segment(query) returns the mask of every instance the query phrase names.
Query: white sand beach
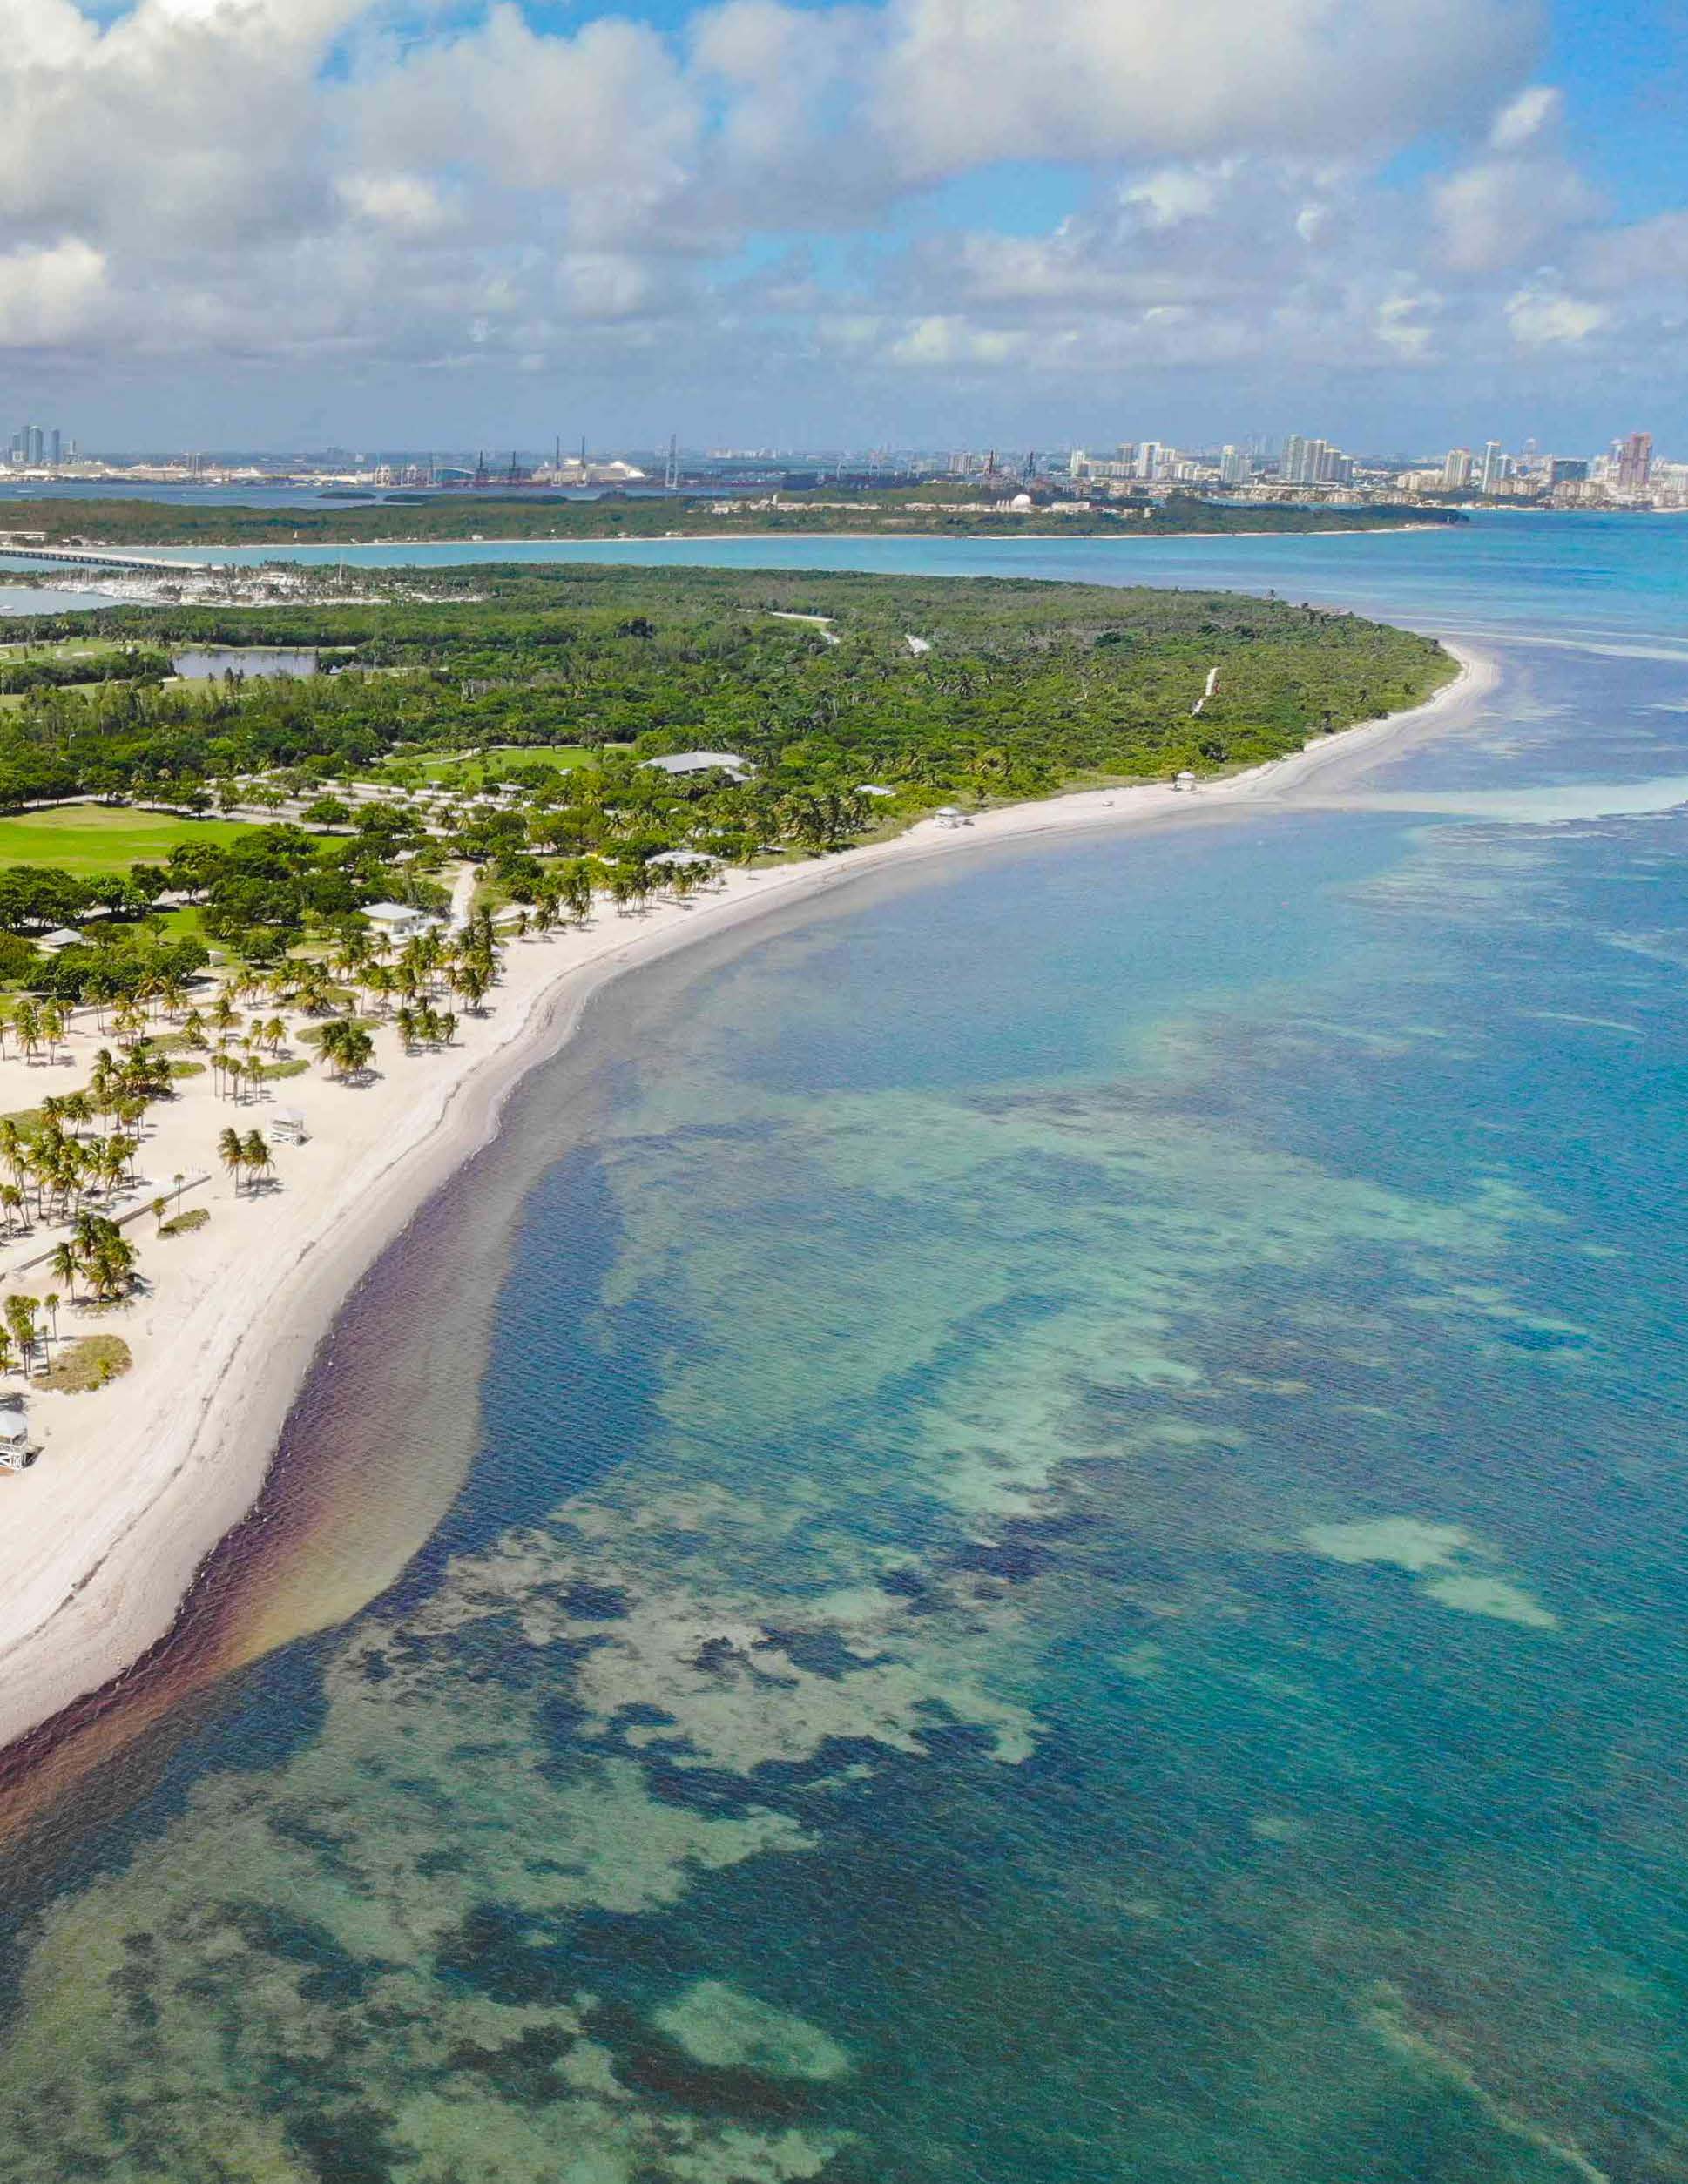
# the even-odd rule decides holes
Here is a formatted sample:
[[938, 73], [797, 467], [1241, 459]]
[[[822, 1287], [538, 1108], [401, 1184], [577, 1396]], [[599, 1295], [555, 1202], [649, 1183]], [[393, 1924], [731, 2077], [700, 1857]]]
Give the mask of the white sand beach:
[[[174, 1196], [174, 1176], [210, 1178], [183, 1189], [183, 1209], [206, 1208], [210, 1222], [189, 1236], [161, 1240], [145, 1210], [132, 1225], [148, 1286], [125, 1309], [98, 1318], [61, 1304], [59, 1346], [79, 1332], [119, 1332], [135, 1353], [133, 1369], [111, 1386], [81, 1394], [24, 1389], [29, 1423], [44, 1452], [31, 1470], [0, 1479], [0, 1747], [111, 1678], [166, 1631], [202, 1560], [258, 1495], [294, 1397], [348, 1291], [433, 1190], [496, 1130], [501, 1104], [517, 1079], [570, 1037], [591, 994], [606, 982], [679, 948], [871, 873], [1023, 838], [1159, 823], [1196, 823], [1215, 810], [1297, 799], [1328, 803], [1387, 746], [1392, 752], [1471, 717], [1497, 677], [1488, 657], [1461, 651], [1462, 674], [1426, 705], [1316, 743], [1300, 754], [1181, 793], [1161, 785], [1097, 790], [982, 813], [962, 826], [927, 820], [894, 840], [760, 873], [728, 872], [716, 891], [625, 917], [603, 903], [587, 927], [510, 942], [483, 1014], [461, 1014], [458, 1043], [442, 1053], [401, 1055], [392, 1030], [378, 1034], [375, 1073], [367, 1084], [331, 1082], [314, 1068], [239, 1107], [216, 1096], [210, 1074], [183, 1082], [178, 1097], [149, 1110], [130, 1208]], [[307, 1142], [277, 1147], [274, 1189], [240, 1193], [215, 1160], [219, 1129], [265, 1130], [284, 1106], [303, 1114]], [[85, 1082], [96, 1039], [90, 1026], [56, 1063], [0, 1059], [0, 1114], [22, 1110]], [[8, 1291], [63, 1288], [37, 1260], [52, 1240], [38, 1235], [0, 1244], [0, 1280]]]

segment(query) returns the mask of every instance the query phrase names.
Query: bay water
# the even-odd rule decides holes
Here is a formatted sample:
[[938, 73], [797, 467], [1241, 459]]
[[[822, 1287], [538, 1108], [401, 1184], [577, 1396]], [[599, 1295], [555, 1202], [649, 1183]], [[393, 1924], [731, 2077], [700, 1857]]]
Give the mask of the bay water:
[[[857, 886], [609, 988], [573, 1047], [525, 1081], [496, 1143], [440, 1197], [358, 1293], [292, 1424], [271, 1507], [303, 1509], [301, 1558], [461, 1477], [403, 1579], [342, 1627], [269, 1649], [162, 1715], [0, 1853], [0, 2180], [777, 2180], [852, 2184], [1667, 2184], [1688, 2175], [1688, 1957], [1683, 1157], [1688, 1019], [1688, 568], [1670, 522], [1496, 521], [1460, 538], [1259, 542], [960, 550], [1023, 573], [1243, 583], [1483, 634], [1504, 676], [1475, 723], [1321, 778], [1316, 805], [1184, 812], [1158, 829], [996, 851]], [[900, 564], [955, 570], [955, 552], [903, 545]]]

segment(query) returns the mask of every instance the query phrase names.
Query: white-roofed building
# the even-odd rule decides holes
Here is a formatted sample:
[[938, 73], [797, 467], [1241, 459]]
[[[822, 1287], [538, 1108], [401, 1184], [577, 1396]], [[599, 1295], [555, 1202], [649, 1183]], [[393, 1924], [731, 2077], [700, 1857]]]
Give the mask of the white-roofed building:
[[660, 771], [672, 778], [685, 778], [715, 772], [727, 772], [736, 779], [743, 779], [751, 770], [747, 762], [740, 756], [728, 752], [707, 751], [692, 751], [654, 758], [642, 762], [646, 769]]
[[378, 902], [364, 907], [361, 913], [384, 937], [395, 941], [402, 941], [441, 927], [442, 920], [415, 907], [388, 902]]

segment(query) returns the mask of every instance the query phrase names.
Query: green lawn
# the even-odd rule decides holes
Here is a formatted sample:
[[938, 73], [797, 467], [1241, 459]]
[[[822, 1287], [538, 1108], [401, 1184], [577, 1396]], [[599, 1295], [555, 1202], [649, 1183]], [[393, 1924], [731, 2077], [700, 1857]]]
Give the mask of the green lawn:
[[178, 843], [191, 841], [226, 844], [251, 830], [242, 823], [223, 820], [189, 821], [159, 812], [93, 805], [77, 805], [0, 817], [0, 866], [24, 864], [58, 867], [78, 876], [120, 870], [136, 862], [161, 863]]
[[84, 637], [35, 642], [19, 641], [0, 642], [0, 657], [16, 659], [84, 659], [97, 662], [119, 656], [130, 647]]
[[197, 905], [184, 905], [161, 913], [165, 939], [171, 940], [191, 939], [210, 945], [204, 928], [202, 908]]

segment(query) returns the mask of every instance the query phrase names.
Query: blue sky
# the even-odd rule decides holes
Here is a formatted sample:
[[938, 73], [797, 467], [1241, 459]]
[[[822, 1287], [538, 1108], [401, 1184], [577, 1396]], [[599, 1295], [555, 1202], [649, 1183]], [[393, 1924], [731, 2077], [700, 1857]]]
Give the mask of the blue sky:
[[1103, 445], [1150, 435], [1193, 444], [1302, 430], [1380, 453], [1499, 437], [1582, 451], [1639, 426], [1688, 456], [1678, 365], [1688, 310], [1688, 0], [651, 0], [621, 9], [534, 0], [0, 0], [0, 415], [58, 424], [89, 446], [536, 446], [558, 432], [605, 449], [681, 436], [689, 445]]

